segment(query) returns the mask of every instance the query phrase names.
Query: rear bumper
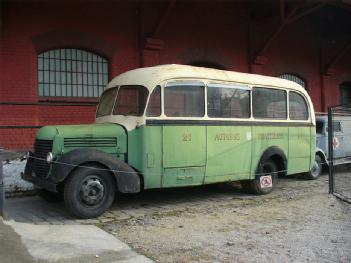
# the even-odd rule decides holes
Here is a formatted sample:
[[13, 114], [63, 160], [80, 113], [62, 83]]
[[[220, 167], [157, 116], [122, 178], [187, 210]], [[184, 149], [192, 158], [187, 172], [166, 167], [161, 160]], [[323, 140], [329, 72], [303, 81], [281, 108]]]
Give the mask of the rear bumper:
[[[57, 192], [57, 184], [56, 184], [52, 182], [47, 179], [39, 178], [41, 177], [36, 176], [35, 172], [33, 168], [33, 159], [29, 157], [29, 158], [27, 161], [24, 172], [21, 177], [22, 177], [23, 180], [30, 182], [36, 186], [47, 190], [53, 192]], [[32, 152], [31, 155], [29, 156], [32, 156]]]

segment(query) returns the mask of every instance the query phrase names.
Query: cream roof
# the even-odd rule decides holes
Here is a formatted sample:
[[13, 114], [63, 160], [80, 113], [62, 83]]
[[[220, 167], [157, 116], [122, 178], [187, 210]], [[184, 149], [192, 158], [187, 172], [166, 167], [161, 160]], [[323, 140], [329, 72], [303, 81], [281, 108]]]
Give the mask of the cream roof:
[[280, 78], [265, 76], [261, 75], [220, 70], [207, 68], [184, 65], [172, 64], [162, 65], [152, 67], [140, 68], [125, 72], [112, 79], [108, 85], [108, 88], [114, 87], [118, 85], [142, 85], [152, 91], [154, 87], [160, 83], [160, 82], [175, 79], [205, 79], [215, 81], [223, 81], [245, 83], [255, 85], [261, 85], [275, 87], [282, 87], [297, 90], [307, 95], [307, 92], [298, 84], [294, 82]]

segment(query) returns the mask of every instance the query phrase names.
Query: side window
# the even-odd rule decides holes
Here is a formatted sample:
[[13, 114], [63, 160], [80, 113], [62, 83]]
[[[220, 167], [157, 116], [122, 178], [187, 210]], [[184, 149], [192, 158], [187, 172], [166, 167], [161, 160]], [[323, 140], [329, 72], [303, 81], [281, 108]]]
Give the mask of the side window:
[[282, 90], [263, 88], [255, 87], [253, 90], [253, 97], [252, 101], [253, 107], [253, 115], [255, 118], [274, 119], [287, 119], [287, 98], [286, 91]]
[[308, 109], [307, 104], [304, 98], [299, 94], [295, 92], [289, 92], [289, 111], [290, 119], [293, 120], [307, 120], [309, 116], [308, 115]]
[[172, 83], [164, 88], [164, 112], [166, 116], [171, 117], [203, 117], [205, 112], [204, 99], [204, 85], [200, 83], [194, 84], [190, 84], [179, 82], [175, 83]]
[[337, 121], [333, 121], [333, 131], [336, 132], [341, 132], [341, 123]]
[[215, 118], [250, 118], [250, 91], [244, 86], [235, 85], [215, 84], [209, 84], [207, 91], [207, 101], [208, 116]]
[[146, 115], [150, 117], [157, 117], [161, 115], [161, 87], [159, 86], [157, 86], [153, 91], [150, 97], [147, 109], [147, 111]]

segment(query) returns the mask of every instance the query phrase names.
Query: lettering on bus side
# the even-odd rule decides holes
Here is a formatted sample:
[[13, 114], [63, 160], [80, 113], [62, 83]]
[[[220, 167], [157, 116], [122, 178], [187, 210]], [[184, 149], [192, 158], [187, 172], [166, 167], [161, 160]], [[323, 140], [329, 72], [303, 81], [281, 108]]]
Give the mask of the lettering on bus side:
[[270, 132], [272, 133], [259, 133], [258, 136], [258, 140], [270, 140], [283, 139], [284, 135], [283, 133], [276, 133]]
[[192, 140], [191, 136], [192, 138], [192, 134], [190, 133], [183, 133], [182, 138], [183, 141], [191, 141]]
[[240, 133], [217, 133], [215, 136], [214, 140], [216, 141], [231, 140], [240, 140]]

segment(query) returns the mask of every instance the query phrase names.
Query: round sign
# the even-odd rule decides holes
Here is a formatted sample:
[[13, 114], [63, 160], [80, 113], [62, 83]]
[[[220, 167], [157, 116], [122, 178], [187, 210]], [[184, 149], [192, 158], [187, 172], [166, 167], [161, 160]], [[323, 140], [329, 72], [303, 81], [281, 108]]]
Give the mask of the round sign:
[[333, 140], [332, 145], [334, 150], [338, 148], [340, 144], [338, 138], [337, 137], [333, 137]]

